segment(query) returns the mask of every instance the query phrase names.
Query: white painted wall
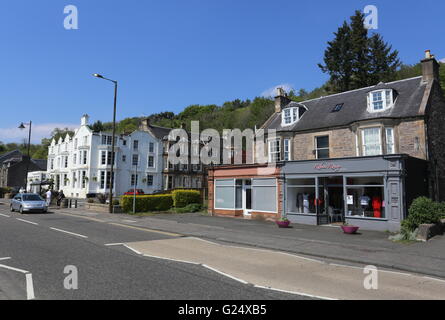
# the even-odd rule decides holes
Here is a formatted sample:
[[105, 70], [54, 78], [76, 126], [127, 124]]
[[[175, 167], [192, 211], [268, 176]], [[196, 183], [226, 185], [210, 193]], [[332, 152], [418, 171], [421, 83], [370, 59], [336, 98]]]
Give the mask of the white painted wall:
[[[63, 190], [66, 197], [85, 198], [88, 193], [106, 193], [110, 191], [106, 184], [107, 174], [112, 167], [107, 162], [108, 158], [107, 153], [111, 153], [111, 133], [93, 133], [88, 126], [88, 116], [82, 116], [81, 125], [76, 131], [73, 137], [67, 136], [57, 142], [53, 140], [49, 148], [47, 173], [54, 179], [56, 189]], [[137, 188], [142, 189], [148, 194], [161, 190], [163, 181], [162, 176], [163, 161], [162, 152], [162, 142], [148, 132], [136, 131], [129, 135], [121, 136], [116, 136], [116, 160], [114, 168], [115, 176], [114, 195], [119, 196], [133, 188], [131, 184], [131, 176], [137, 171], [138, 179]], [[133, 155], [138, 155], [139, 160], [136, 168], [132, 163]], [[153, 184], [149, 186], [147, 175], [153, 176]], [[153, 157], [153, 167], [148, 166], [149, 156]], [[110, 137], [108, 142], [103, 143], [103, 136]], [[154, 144], [153, 152], [149, 151], [150, 143]], [[134, 149], [134, 141], [138, 141], [138, 149]], [[102, 153], [105, 153], [105, 164], [102, 163]], [[82, 179], [84, 173], [87, 180]], [[86, 151], [86, 161], [84, 161]]]

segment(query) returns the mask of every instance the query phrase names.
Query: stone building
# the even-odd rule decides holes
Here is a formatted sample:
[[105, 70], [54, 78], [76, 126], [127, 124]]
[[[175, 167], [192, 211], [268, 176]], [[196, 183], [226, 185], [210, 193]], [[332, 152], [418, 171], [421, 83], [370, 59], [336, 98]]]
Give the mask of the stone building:
[[0, 187], [11, 187], [17, 189], [24, 187], [27, 181], [27, 176], [26, 171], [30, 172], [46, 170], [46, 160], [29, 159], [28, 156], [24, 155], [18, 150], [13, 150], [15, 151], [8, 152], [0, 156]]
[[[281, 89], [275, 100], [275, 113], [260, 127], [265, 130], [276, 129], [276, 136], [267, 138], [266, 146], [269, 163], [279, 163], [283, 191], [279, 199], [282, 208], [274, 217], [286, 216], [293, 221], [302, 223], [319, 224], [346, 222], [370, 229], [385, 230], [399, 230], [401, 221], [406, 217], [408, 207], [414, 198], [421, 195], [428, 195], [436, 200], [445, 200], [445, 163], [445, 137], [442, 126], [445, 121], [445, 102], [439, 82], [439, 64], [427, 50], [422, 62], [422, 76], [372, 86], [297, 103], [291, 101]], [[227, 206], [235, 216], [238, 209], [248, 209], [236, 207], [237, 197], [235, 188], [233, 199], [225, 199], [226, 193], [219, 194], [214, 186], [232, 180], [235, 187], [237, 182], [236, 174], [230, 176], [229, 169], [224, 168], [224, 179], [219, 179], [222, 168], [216, 167], [209, 176], [215, 177], [214, 181], [208, 181], [214, 188], [209, 207], [216, 213], [227, 214]], [[247, 194], [243, 191], [239, 196], [238, 205], [245, 206]], [[224, 203], [229, 200], [223, 213], [216, 210], [218, 202]], [[253, 203], [262, 199], [251, 198]], [[233, 167], [234, 173], [240, 169]], [[261, 178], [259, 173], [255, 179]], [[247, 181], [248, 186], [253, 182]]]

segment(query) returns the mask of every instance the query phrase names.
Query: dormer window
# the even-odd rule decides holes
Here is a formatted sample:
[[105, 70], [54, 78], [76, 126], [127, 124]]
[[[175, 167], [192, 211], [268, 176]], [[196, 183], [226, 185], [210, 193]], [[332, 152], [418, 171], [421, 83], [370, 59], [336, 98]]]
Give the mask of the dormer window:
[[371, 112], [379, 112], [384, 111], [390, 108], [394, 105], [394, 103], [396, 96], [395, 92], [391, 89], [387, 89], [385, 90], [380, 90], [374, 91], [369, 93], [368, 98], [368, 111]]
[[303, 107], [291, 107], [283, 110], [282, 115], [282, 126], [288, 126], [293, 124], [299, 120], [306, 111], [307, 110]]

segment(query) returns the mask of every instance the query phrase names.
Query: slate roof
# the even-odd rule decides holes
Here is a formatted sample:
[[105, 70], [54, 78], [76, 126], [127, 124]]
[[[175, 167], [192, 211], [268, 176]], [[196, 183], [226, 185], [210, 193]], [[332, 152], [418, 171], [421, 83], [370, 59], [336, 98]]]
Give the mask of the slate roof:
[[42, 171], [46, 171], [47, 169], [47, 160], [39, 159], [32, 159], [32, 160]]
[[23, 156], [21, 152], [18, 150], [12, 150], [14, 151], [10, 151], [2, 155], [0, 155], [0, 164], [1, 164], [6, 161], [11, 159], [15, 159], [20, 158]]
[[158, 126], [150, 125], [149, 127], [151, 131], [155, 136], [157, 138], [163, 141], [164, 137], [168, 136], [170, 132], [173, 129]]
[[[304, 105], [308, 110], [304, 114], [299, 121], [292, 125], [284, 127], [281, 126], [281, 112], [273, 114], [263, 126], [266, 129], [275, 129], [279, 132], [294, 131], [302, 131], [328, 128], [346, 126], [358, 121], [387, 118], [409, 118], [423, 115], [419, 111], [427, 83], [422, 82], [422, 76], [388, 83], [381, 83], [375, 86], [355, 90], [311, 100], [304, 101], [299, 103], [291, 102], [284, 108]], [[367, 110], [367, 93], [379, 89], [394, 89], [398, 95], [394, 106], [384, 112], [370, 113]], [[331, 112], [337, 104], [344, 104], [339, 112]]]

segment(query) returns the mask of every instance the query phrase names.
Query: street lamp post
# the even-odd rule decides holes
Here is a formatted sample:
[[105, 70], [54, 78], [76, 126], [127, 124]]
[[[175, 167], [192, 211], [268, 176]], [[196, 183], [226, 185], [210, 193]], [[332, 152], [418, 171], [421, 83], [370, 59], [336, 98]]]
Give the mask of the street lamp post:
[[115, 142], [116, 122], [116, 115], [117, 95], [118, 83], [117, 81], [106, 78], [99, 74], [93, 74], [94, 77], [99, 78], [113, 82], [115, 87], [114, 94], [114, 105], [113, 114], [112, 137], [112, 148], [111, 155], [112, 153], [111, 170], [110, 184], [109, 203], [109, 213], [113, 213], [113, 188], [115, 180], [114, 169], [114, 162], [116, 161], [115, 150], [115, 146], [116, 140]]
[[27, 192], [28, 188], [28, 180], [27, 178], [29, 169], [30, 157], [30, 151], [31, 135], [32, 125], [32, 121], [28, 122], [30, 123], [21, 123], [21, 126], [20, 124], [19, 129], [23, 129], [22, 130], [26, 128], [25, 125], [28, 125], [29, 127], [28, 139], [27, 154], [28, 158], [26, 166], [25, 185], [25, 192]]

